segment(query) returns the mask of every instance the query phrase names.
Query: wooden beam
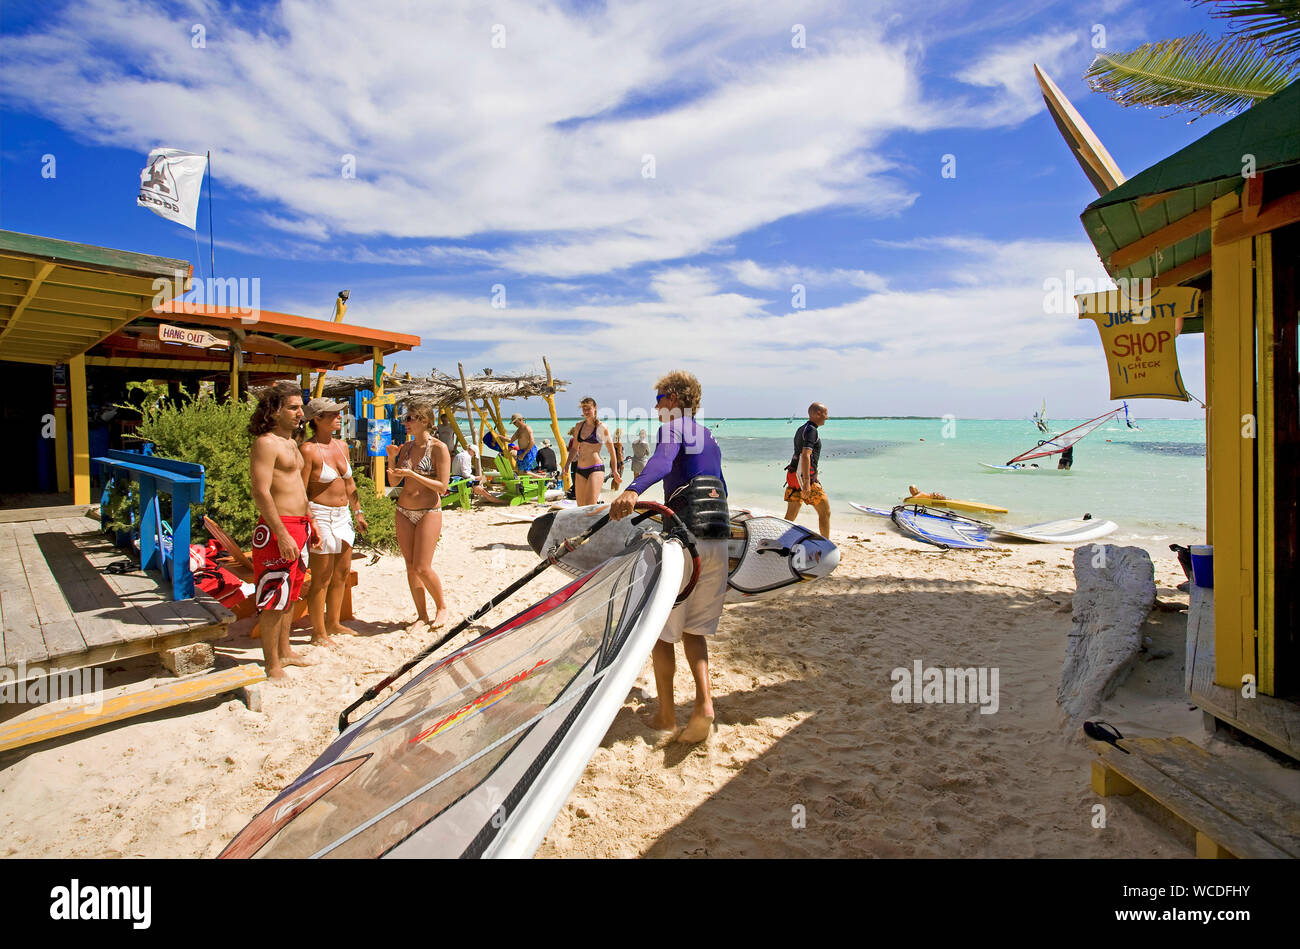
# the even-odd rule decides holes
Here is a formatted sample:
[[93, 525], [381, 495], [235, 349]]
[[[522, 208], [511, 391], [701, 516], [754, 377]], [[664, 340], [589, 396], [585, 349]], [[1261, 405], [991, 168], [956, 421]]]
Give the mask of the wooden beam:
[[1212, 258], [1211, 254], [1206, 254], [1162, 273], [1153, 279], [1153, 288], [1180, 286], [1184, 282], [1210, 272]]
[[1213, 242], [1216, 246], [1228, 244], [1281, 228], [1300, 221], [1300, 190], [1273, 201], [1262, 207], [1252, 219], [1247, 219], [1244, 212], [1240, 210], [1226, 216], [1220, 220], [1214, 230]]
[[68, 460], [69, 456], [68, 447], [69, 443], [67, 427], [68, 423], [67, 416], [69, 411], [64, 407], [54, 407], [52, 410], [54, 418], [55, 430], [56, 478], [57, 489], [59, 493], [67, 493], [70, 489], [69, 469]]
[[71, 420], [73, 451], [73, 503], [79, 505], [90, 504], [90, 465], [88, 441], [88, 412], [86, 374], [85, 370], [86, 356], [79, 354], [69, 359], [69, 384], [71, 403]]
[[241, 345], [246, 352], [253, 352], [279, 356], [287, 356], [295, 358], [301, 362], [312, 363], [321, 363], [332, 365], [335, 361], [329, 353], [298, 348], [280, 340], [258, 334], [245, 335]]
[[1256, 174], [1246, 180], [1246, 184], [1242, 200], [1242, 217], [1244, 221], [1252, 221], [1257, 217], [1262, 205], [1263, 191], [1263, 175]]
[[1137, 212], [1143, 212], [1165, 201], [1182, 189], [1178, 189], [1157, 194], [1143, 196], [1136, 199], [1135, 204]]
[[466, 376], [462, 364], [458, 362], [458, 366], [462, 388], [462, 393], [467, 413], [467, 417], [470, 430], [470, 441], [477, 445], [477, 453], [474, 458], [478, 468], [477, 474], [483, 475], [482, 454], [482, 439], [476, 432], [473, 417], [473, 404], [468, 393]]
[[1262, 234], [1255, 238], [1255, 280], [1256, 334], [1253, 344], [1257, 360], [1255, 398], [1256, 427], [1255, 438], [1257, 489], [1254, 496], [1257, 531], [1255, 558], [1256, 573], [1257, 685], [1260, 694], [1276, 695], [1276, 585], [1276, 533], [1277, 529], [1276, 466], [1276, 447], [1275, 346], [1272, 234]]
[[47, 263], [39, 267], [32, 278], [25, 294], [9, 316], [8, 320], [0, 334], [0, 342], [4, 341], [17, 325], [27, 307], [36, 296], [41, 284], [45, 279], [55, 268], [55, 264]]
[[[342, 323], [346, 314], [349, 291], [340, 291], [335, 300], [335, 311], [333, 317], [333, 322]], [[312, 398], [322, 397], [326, 374], [322, 369], [317, 375], [317, 379], [312, 391]], [[381, 485], [376, 480], [377, 491]], [[378, 352], [377, 346], [374, 351]]]
[[247, 664], [152, 688], [141, 689], [103, 701], [97, 711], [83, 703], [22, 720], [11, 721], [0, 728], [0, 752], [21, 747], [186, 703], [214, 697], [262, 682], [266, 678], [262, 667], [252, 664]]
[[1045, 103], [1057, 127], [1088, 178], [1101, 196], [1119, 187], [1126, 179], [1096, 135], [1062, 92], [1036, 63], [1034, 69]]
[[1182, 217], [1126, 246], [1118, 248], [1108, 259], [1106, 268], [1112, 272], [1125, 268], [1183, 240], [1209, 229], [1211, 221], [1211, 208], [1207, 206]]

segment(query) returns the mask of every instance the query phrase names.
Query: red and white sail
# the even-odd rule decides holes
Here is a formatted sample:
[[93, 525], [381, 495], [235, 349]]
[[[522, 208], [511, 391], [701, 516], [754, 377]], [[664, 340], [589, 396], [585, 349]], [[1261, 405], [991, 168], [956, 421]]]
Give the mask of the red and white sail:
[[1117, 416], [1123, 411], [1121, 407], [1077, 426], [1051, 438], [1039, 442], [1037, 446], [1009, 460], [1006, 464], [1011, 465], [1038, 458], [1060, 453], [1071, 447], [1099, 427]]

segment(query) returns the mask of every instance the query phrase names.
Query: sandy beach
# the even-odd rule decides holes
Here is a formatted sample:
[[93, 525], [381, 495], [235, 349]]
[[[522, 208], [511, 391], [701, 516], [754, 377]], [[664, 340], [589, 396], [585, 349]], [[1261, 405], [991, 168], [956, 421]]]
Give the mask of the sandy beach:
[[[718, 719], [709, 741], [689, 747], [647, 727], [656, 701], [649, 662], [542, 846], [539, 857], [653, 856], [960, 857], [1189, 857], [1192, 833], [1136, 799], [1110, 806], [1105, 829], [1091, 827], [1095, 798], [1087, 782], [1092, 752], [1065, 730], [1055, 699], [1075, 588], [1068, 548], [1021, 544], [998, 551], [940, 551], [893, 534], [882, 523], [873, 529], [832, 529], [844, 557], [835, 575], [777, 599], [727, 608], [710, 654]], [[264, 686], [260, 713], [233, 699], [194, 704], [0, 756], [0, 857], [211, 857], [327, 746], [342, 707], [429, 641], [403, 628], [414, 617], [400, 557], [385, 556], [374, 564], [356, 559], [355, 630], [337, 649], [308, 648], [317, 665], [291, 669], [289, 683]], [[1106, 707], [1105, 716], [1129, 735], [1187, 735], [1248, 770], [1259, 753], [1210, 738], [1182, 693], [1184, 613], [1156, 611], [1144, 631], [1170, 657], [1142, 663]], [[524, 539], [526, 525], [504, 520], [537, 507], [448, 513], [435, 564], [456, 617], [471, 610], [536, 562]], [[981, 714], [977, 705], [894, 704], [889, 672], [918, 660], [927, 665], [999, 668], [1000, 696], [996, 714]], [[110, 666], [106, 683], [110, 692], [170, 678], [153, 658]], [[260, 647], [243, 620], [217, 645], [218, 666], [261, 661]], [[1159, 599], [1186, 604], [1177, 561], [1154, 548]], [[560, 584], [562, 577], [544, 575], [494, 615], [497, 622]], [[684, 663], [678, 660], [677, 721], [684, 726], [693, 692]]]

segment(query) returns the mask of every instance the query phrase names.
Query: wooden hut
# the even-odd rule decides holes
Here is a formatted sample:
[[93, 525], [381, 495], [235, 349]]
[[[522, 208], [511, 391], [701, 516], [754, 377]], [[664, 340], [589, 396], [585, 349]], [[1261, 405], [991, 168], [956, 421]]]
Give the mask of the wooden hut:
[[1300, 378], [1297, 374], [1297, 319], [1300, 295], [1300, 83], [1295, 83], [1100, 197], [1083, 212], [1082, 221], [1112, 279], [1151, 279], [1155, 288], [1182, 286], [1201, 289], [1202, 318], [1186, 321], [1181, 332], [1204, 332], [1207, 412], [1207, 543], [1213, 545], [1214, 588], [1192, 588], [1187, 649], [1189, 697], [1212, 718], [1227, 722], [1291, 756], [1300, 758], [1300, 630], [1295, 592], [1300, 586], [1300, 490], [1295, 479], [1300, 452]]

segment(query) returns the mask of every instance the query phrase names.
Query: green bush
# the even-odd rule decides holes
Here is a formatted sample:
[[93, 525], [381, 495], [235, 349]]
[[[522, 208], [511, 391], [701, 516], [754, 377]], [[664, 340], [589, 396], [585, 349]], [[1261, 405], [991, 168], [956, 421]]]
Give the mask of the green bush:
[[368, 524], [368, 531], [363, 536], [370, 545], [385, 552], [396, 553], [400, 552], [395, 529], [395, 501], [385, 496], [375, 497], [374, 483], [359, 465], [353, 468], [354, 477], [362, 509]]
[[[154, 383], [128, 383], [128, 389], [140, 389], [145, 395], [143, 406], [120, 405], [141, 413], [142, 421], [136, 437], [142, 442], [152, 442], [158, 456], [205, 465], [205, 500], [192, 508], [191, 525], [196, 540], [202, 532], [202, 518], [206, 513], [236, 541], [247, 547], [260, 514], [252, 499], [250, 475], [250, 451], [252, 438], [247, 429], [256, 402], [250, 399], [238, 404], [209, 397], [194, 398], [183, 390], [180, 401], [167, 400], [165, 387]], [[354, 472], [360, 500], [370, 528], [366, 538], [374, 547], [390, 552], [398, 550], [394, 524], [394, 503], [386, 497], [375, 498], [373, 482], [358, 469]], [[119, 503], [113, 513], [126, 520]]]

